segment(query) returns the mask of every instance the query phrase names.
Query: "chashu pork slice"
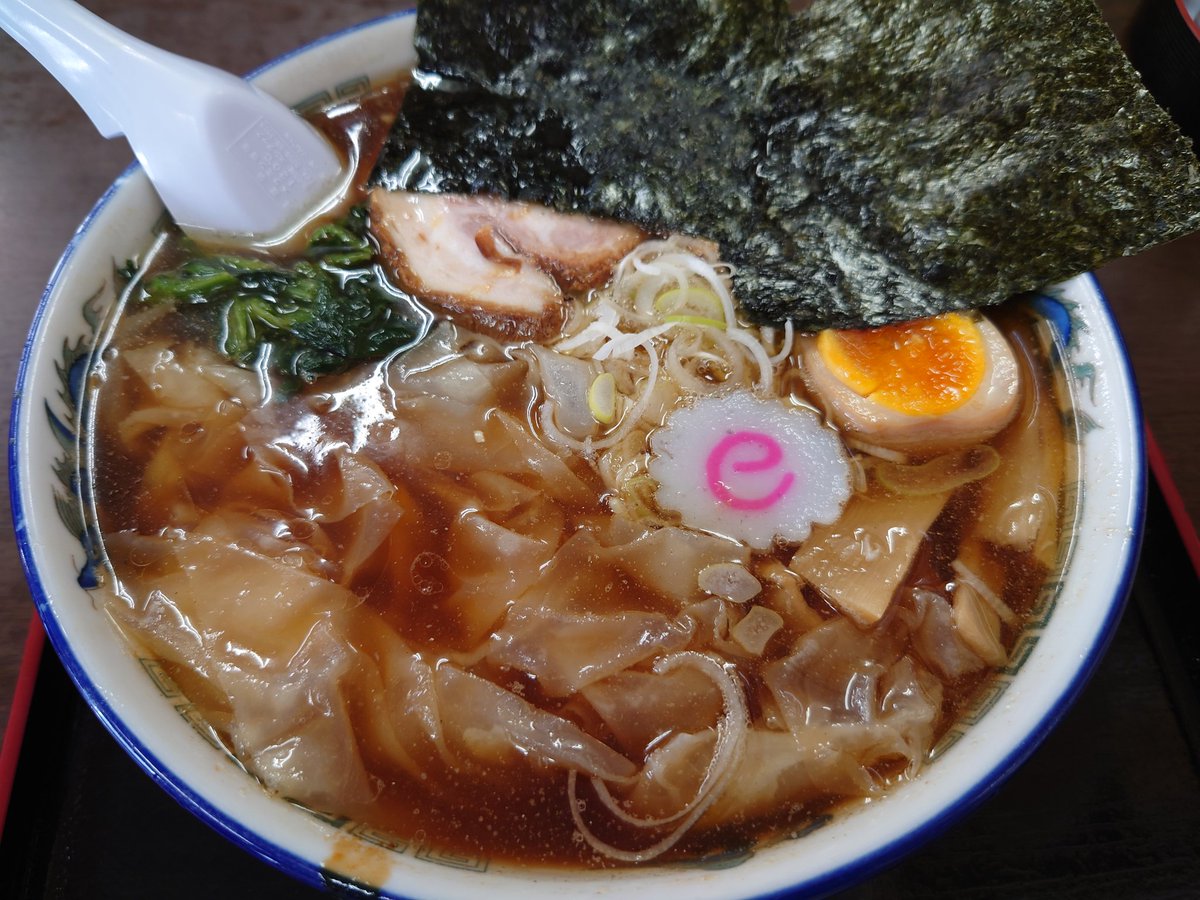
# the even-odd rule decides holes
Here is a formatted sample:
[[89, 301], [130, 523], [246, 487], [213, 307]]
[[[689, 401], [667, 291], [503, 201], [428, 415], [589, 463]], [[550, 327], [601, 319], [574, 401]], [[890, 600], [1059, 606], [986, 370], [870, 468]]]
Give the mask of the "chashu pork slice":
[[371, 227], [394, 278], [403, 289], [445, 310], [474, 329], [505, 339], [547, 339], [560, 328], [566, 316], [564, 290], [583, 290], [606, 282], [615, 264], [643, 239], [642, 232], [634, 227], [573, 214], [563, 214], [539, 206], [476, 196], [391, 192], [376, 187], [370, 194]]
[[534, 259], [541, 268], [553, 277], [564, 291], [580, 291], [600, 286], [608, 281], [616, 264], [645, 238], [644, 233], [634, 226], [578, 214], [561, 213], [537, 204], [489, 200], [497, 214], [494, 226], [500, 237], [522, 255]]

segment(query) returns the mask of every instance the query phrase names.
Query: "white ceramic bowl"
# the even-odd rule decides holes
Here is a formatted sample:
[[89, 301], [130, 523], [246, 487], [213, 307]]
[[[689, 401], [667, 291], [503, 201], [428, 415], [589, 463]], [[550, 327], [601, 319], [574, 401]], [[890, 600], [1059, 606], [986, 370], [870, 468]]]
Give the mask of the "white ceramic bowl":
[[[1053, 726], [1095, 666], [1119, 616], [1136, 561], [1144, 488], [1140, 416], [1125, 354], [1093, 278], [1083, 276], [1047, 292], [1046, 307], [1070, 334], [1064, 354], [1064, 369], [1075, 390], [1073, 415], [1082, 439], [1078, 502], [1066, 570], [1046, 587], [1037, 613], [1006, 668], [919, 778], [866, 808], [840, 816], [799, 839], [783, 840], [726, 869], [663, 865], [635, 871], [574, 874], [531, 870], [443, 854], [345, 823], [339, 828], [269, 794], [189, 724], [192, 708], [186, 698], [154, 679], [154, 665], [136, 658], [115, 633], [88, 590], [90, 540], [84, 523], [76, 441], [82, 378], [113, 292], [113, 266], [147, 249], [163, 210], [143, 173], [134, 166], [98, 202], [69, 245], [43, 298], [24, 352], [13, 410], [10, 461], [16, 534], [31, 587], [52, 643], [84, 697], [120, 743], [180, 803], [242, 847], [310, 884], [343, 877], [378, 887], [383, 896], [522, 898], [632, 894], [663, 898], [743, 897], [784, 892], [822, 894], [867, 876], [927, 839], [989, 794], [1035, 747]], [[330, 37], [265, 67], [256, 78], [266, 89], [295, 105], [350, 96], [412, 64], [412, 15], [400, 14]]]

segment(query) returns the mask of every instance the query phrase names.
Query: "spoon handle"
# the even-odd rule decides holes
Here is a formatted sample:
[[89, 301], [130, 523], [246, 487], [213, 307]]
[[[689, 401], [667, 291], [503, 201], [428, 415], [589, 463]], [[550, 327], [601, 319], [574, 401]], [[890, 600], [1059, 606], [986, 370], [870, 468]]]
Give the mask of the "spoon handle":
[[170, 53], [120, 31], [71, 0], [0, 0], [0, 26], [22, 45], [69, 91], [105, 138], [123, 134], [178, 224], [199, 235], [266, 237], [299, 224], [329, 200], [342, 183], [342, 162], [323, 136], [283, 104], [228, 72]]
[[70, 92], [104, 137], [111, 138], [125, 133], [120, 121], [120, 91], [115, 88], [130, 66], [145, 67], [153, 55], [145, 53], [149, 46], [117, 29], [71, 0], [0, 0], [0, 26], [32, 55]]

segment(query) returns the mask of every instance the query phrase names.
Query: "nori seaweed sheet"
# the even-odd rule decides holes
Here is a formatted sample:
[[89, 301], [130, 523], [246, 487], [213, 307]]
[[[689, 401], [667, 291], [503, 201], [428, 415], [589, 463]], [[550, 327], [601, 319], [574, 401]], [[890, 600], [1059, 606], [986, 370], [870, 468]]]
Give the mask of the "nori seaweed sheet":
[[802, 331], [875, 325], [994, 303], [1200, 228], [1200, 171], [1186, 141], [1143, 88], [1090, 0], [819, 0], [797, 17], [773, 0], [425, 0], [418, 9], [416, 42], [421, 65], [372, 180], [393, 189], [495, 194], [716, 239], [735, 268], [735, 291], [749, 318], [766, 324], [791, 319]]

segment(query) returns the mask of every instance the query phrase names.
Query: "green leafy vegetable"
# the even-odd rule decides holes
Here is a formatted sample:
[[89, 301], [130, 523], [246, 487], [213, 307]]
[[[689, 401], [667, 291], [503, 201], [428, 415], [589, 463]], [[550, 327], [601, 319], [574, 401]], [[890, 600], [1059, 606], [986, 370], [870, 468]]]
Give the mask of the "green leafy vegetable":
[[797, 18], [774, 0], [422, 0], [416, 38], [421, 67], [372, 180], [392, 189], [491, 193], [713, 238], [736, 268], [735, 287], [745, 310], [760, 323], [791, 319], [804, 330], [881, 324], [1001, 301], [1200, 227], [1200, 175], [1187, 143], [1145, 91], [1089, 0], [818, 0]]
[[241, 366], [267, 366], [290, 384], [312, 381], [322, 375], [340, 372], [359, 362], [378, 359], [411, 345], [419, 334], [419, 325], [406, 315], [400, 298], [387, 286], [372, 262], [372, 248], [366, 236], [365, 211], [357, 207], [346, 220], [322, 226], [314, 232], [300, 262], [288, 265], [241, 255], [217, 255], [193, 258], [174, 269], [150, 276], [142, 285], [141, 298], [148, 303], [173, 302], [216, 320], [219, 350]]
[[355, 207], [344, 222], [328, 223], [319, 227], [311, 236], [306, 254], [307, 258], [320, 260], [326, 266], [349, 268], [369, 265], [373, 257], [373, 250], [367, 236], [366, 207]]

